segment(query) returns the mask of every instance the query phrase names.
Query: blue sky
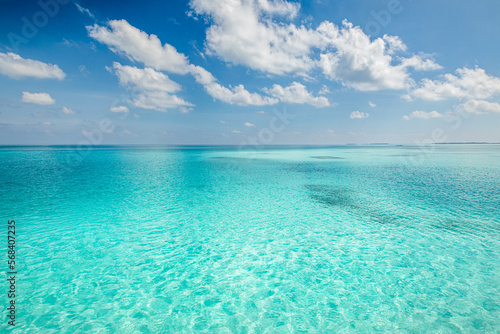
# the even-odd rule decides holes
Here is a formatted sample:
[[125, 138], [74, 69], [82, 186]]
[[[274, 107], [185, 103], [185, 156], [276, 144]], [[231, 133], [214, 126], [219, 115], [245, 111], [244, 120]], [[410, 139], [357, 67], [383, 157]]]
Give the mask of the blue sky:
[[0, 144], [334, 144], [383, 142], [409, 144], [433, 142], [477, 141], [500, 142], [500, 64], [498, 59], [500, 44], [499, 1], [489, 0], [480, 2], [411, 0], [365, 1], [342, 0], [338, 1], [206, 0], [176, 1], [81, 1], [53, 0], [45, 1], [1, 0], [0, 10]]

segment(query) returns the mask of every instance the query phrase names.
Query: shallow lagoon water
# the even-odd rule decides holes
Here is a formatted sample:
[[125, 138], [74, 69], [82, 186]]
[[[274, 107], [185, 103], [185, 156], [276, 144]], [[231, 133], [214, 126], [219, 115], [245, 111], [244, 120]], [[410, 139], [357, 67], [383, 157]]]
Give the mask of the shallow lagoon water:
[[[5, 147], [0, 149], [0, 210], [3, 220], [17, 220], [18, 273], [18, 308], [16, 333], [195, 333], [320, 333], [387, 332], [494, 333], [500, 331], [500, 145], [436, 145], [425, 150], [409, 146], [274, 147], [253, 151], [227, 147], [98, 147], [84, 152], [73, 147]], [[2, 294], [2, 304], [7, 305], [6, 295]]]

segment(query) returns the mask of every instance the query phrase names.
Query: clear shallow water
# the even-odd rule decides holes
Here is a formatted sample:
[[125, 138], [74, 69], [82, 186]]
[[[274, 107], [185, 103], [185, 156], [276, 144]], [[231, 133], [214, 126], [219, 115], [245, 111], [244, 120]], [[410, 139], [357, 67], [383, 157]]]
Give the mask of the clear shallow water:
[[[2, 220], [16, 219], [19, 266], [16, 333], [194, 333], [326, 333], [379, 332], [500, 333], [500, 145], [438, 145], [424, 152], [415, 147], [364, 147], [272, 148], [254, 152], [227, 148], [106, 147], [91, 150], [82, 155], [70, 147], [0, 148], [0, 210]], [[2, 306], [8, 302], [5, 293], [1, 293]]]

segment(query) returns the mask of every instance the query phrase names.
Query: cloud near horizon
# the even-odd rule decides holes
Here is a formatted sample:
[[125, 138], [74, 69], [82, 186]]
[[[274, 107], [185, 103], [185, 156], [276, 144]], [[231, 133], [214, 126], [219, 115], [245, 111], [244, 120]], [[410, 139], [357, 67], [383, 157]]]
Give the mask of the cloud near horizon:
[[461, 105], [461, 107], [465, 112], [475, 114], [483, 114], [496, 113], [500, 113], [500, 104], [498, 103], [490, 102], [483, 100], [478, 100], [472, 99]]
[[427, 112], [423, 111], [418, 111], [418, 110], [413, 112], [409, 115], [405, 115], [403, 116], [403, 120], [419, 119], [427, 119], [438, 118], [442, 118], [445, 116], [436, 111]]
[[442, 75], [441, 80], [431, 80], [426, 78], [422, 79], [418, 87], [411, 90], [409, 94], [404, 97], [409, 100], [415, 98], [433, 101], [438, 101], [451, 98], [460, 99], [487, 99], [500, 94], [500, 78], [486, 74], [485, 70], [478, 67], [472, 69], [464, 67], [456, 70], [457, 75], [449, 74]]

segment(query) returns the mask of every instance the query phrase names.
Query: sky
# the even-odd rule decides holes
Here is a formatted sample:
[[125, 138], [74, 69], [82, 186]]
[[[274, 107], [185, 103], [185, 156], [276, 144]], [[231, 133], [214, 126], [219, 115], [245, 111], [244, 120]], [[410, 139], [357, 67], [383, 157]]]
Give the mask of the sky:
[[300, 1], [270, 0], [200, 0], [136, 1], [0, 0], [0, 145], [101, 145], [105, 144], [242, 145], [318, 144], [323, 145], [384, 143], [417, 145], [435, 142], [500, 142], [500, 20], [500, 1], [490, 0], [477, 2], [456, 0], [322, 0]]

